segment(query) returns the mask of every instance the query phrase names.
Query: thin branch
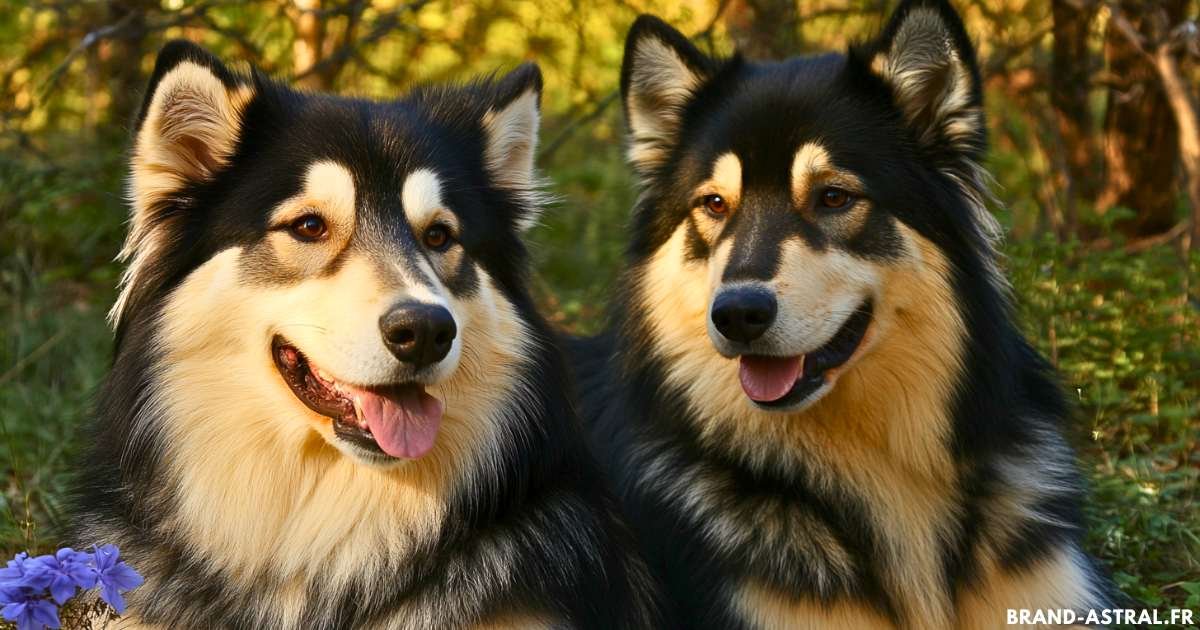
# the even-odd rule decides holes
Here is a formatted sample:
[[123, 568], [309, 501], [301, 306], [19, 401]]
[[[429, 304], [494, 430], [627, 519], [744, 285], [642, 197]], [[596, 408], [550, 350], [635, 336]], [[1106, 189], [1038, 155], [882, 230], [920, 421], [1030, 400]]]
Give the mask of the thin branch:
[[90, 32], [83, 38], [51, 72], [39, 88], [38, 93], [39, 99], [45, 96], [53, 87], [74, 60], [101, 41], [116, 36], [135, 22], [138, 16], [137, 12], [130, 12], [117, 22]]
[[[90, 31], [83, 38], [49, 74], [38, 88], [38, 99], [44, 98], [57, 83], [69, 67], [78, 57], [103, 41], [125, 36], [132, 33], [139, 17], [146, 17], [143, 13], [132, 10], [115, 23]], [[150, 21], [137, 27], [141, 33], [162, 31], [175, 26], [181, 26], [198, 19], [211, 30], [225, 36], [233, 38], [247, 50], [253, 52], [260, 59], [256, 49], [242, 33], [221, 27], [213, 22], [206, 14], [209, 9], [224, 4], [236, 4], [230, 1], [223, 2], [215, 1], [194, 5], [190, 8], [157, 21]]]
[[[1166, 231], [1129, 241], [1122, 248], [1123, 252], [1131, 254], [1143, 252], [1154, 247], [1172, 242], [1186, 234], [1191, 226], [1191, 221], [1184, 219]], [[1089, 249], [1100, 251], [1111, 250], [1116, 244], [1112, 238], [1105, 237], [1091, 241], [1088, 245]]]
[[1200, 27], [1197, 26], [1195, 19], [1190, 19], [1181, 23], [1172, 29], [1168, 37], [1172, 51], [1179, 51], [1185, 56], [1200, 57]]
[[355, 57], [359, 49], [374, 43], [380, 40], [396, 29], [410, 26], [402, 22], [401, 17], [406, 13], [416, 13], [430, 0], [416, 0], [412, 2], [380, 15], [374, 22], [369, 32], [356, 42], [348, 43], [338, 48], [331, 54], [302, 72], [294, 76], [292, 80], [300, 80], [317, 73], [326, 71], [326, 69], [340, 65]]
[[594, 108], [587, 114], [568, 123], [538, 154], [538, 160], [546, 160], [551, 158], [557, 151], [578, 129], [591, 123], [600, 117], [609, 106], [617, 100], [620, 94], [619, 90], [613, 90], [596, 104]]
[[252, 59], [255, 65], [268, 72], [272, 69], [264, 66], [264, 59], [261, 51], [249, 38], [244, 32], [219, 25], [209, 14], [203, 13], [196, 18], [209, 30], [223, 36], [237, 44], [244, 54]]
[[61, 329], [43, 342], [28, 354], [22, 357], [0, 376], [0, 385], [6, 383], [21, 372], [24, 368], [38, 360], [64, 339], [69, 331], [66, 329]]
[[1150, 47], [1143, 37], [1129, 21], [1120, 7], [1114, 3], [1108, 3], [1110, 18], [1110, 27], [1115, 27], [1119, 33], [1123, 36], [1132, 47], [1136, 53], [1152, 64], [1154, 60], [1153, 54], [1149, 51]]
[[1052, 26], [1045, 26], [1021, 41], [1003, 46], [1002, 52], [990, 56], [984, 64], [983, 72], [985, 76], [1000, 72], [1014, 59], [1029, 50], [1038, 46], [1043, 39], [1053, 31]]
[[808, 21], [818, 19], [840, 17], [840, 18], [864, 16], [869, 15], [878, 15], [879, 12], [874, 8], [868, 7], [844, 6], [846, 7], [830, 7], [819, 9], [813, 11], [799, 16], [799, 21]]

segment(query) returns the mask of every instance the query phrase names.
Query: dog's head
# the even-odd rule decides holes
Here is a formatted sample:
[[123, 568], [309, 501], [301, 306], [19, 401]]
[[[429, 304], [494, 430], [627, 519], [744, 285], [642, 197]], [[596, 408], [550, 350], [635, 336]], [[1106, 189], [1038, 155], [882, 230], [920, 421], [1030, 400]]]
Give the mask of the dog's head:
[[[639, 304], [676, 381], [720, 407], [794, 411], [810, 407], [836, 387], [840, 379], [880, 351], [924, 353], [920, 328], [934, 326], [951, 337], [962, 333], [950, 286], [959, 251], [990, 252], [993, 222], [983, 205], [980, 161], [986, 144], [980, 82], [973, 49], [957, 15], [943, 0], [903, 2], [880, 37], [846, 52], [770, 62], [710, 58], [665, 23], [645, 15], [636, 22], [627, 40], [621, 85], [629, 131], [629, 159], [646, 188], [635, 214], [634, 255], [640, 280]], [[892, 366], [915, 366], [956, 361], [953, 356], [911, 357]], [[738, 391], [741, 402], [711, 392]]]
[[442, 423], [443, 413], [469, 417], [503, 405], [529, 333], [519, 311], [525, 254], [519, 235], [536, 220], [538, 183], [534, 169], [541, 77], [536, 65], [525, 65], [499, 79], [455, 87], [419, 90], [399, 101], [377, 102], [295, 91], [256, 74], [233, 73], [205, 51], [187, 42], [172, 42], [160, 53], [138, 122], [131, 160], [131, 227], [123, 255], [129, 264], [113, 315], [119, 344], [140, 329], [156, 330], [155, 348], [161, 355], [162, 404], [180, 407], [196, 436], [226, 432], [309, 441], [318, 436], [359, 461], [386, 465], [427, 455], [439, 441], [469, 439]]

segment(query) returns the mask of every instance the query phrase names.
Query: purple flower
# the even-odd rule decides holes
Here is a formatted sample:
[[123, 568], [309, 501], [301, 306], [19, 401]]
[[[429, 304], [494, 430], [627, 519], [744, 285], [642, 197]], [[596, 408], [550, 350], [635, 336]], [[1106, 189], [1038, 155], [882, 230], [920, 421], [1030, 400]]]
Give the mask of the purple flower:
[[52, 602], [44, 598], [44, 590], [20, 586], [0, 587], [0, 598], [5, 604], [0, 611], [0, 617], [16, 624], [18, 630], [41, 630], [45, 627], [54, 628], [60, 628], [57, 606]]
[[125, 602], [121, 594], [139, 586], [143, 583], [143, 578], [139, 574], [120, 559], [118, 549], [113, 545], [105, 545], [94, 549], [95, 568], [101, 589], [100, 598], [110, 605], [119, 615], [125, 611]]
[[39, 558], [30, 559], [27, 553], [21, 552], [8, 562], [6, 568], [0, 570], [0, 586], [10, 586], [25, 587], [35, 590], [41, 590], [47, 588], [53, 579], [47, 568]]
[[97, 572], [91, 565], [93, 561], [93, 555], [83, 552], [78, 552], [69, 547], [58, 550], [53, 556], [45, 555], [37, 558], [52, 578], [48, 586], [51, 595], [56, 603], [60, 605], [75, 595], [77, 588], [86, 589], [93, 588], [97, 582]]
[[12, 559], [7, 563], [6, 568], [0, 569], [0, 583], [8, 583], [22, 577], [24, 573], [24, 564], [28, 558], [28, 553], [24, 552], [20, 552]]
[[86, 590], [101, 586], [101, 598], [120, 614], [126, 609], [122, 593], [142, 584], [143, 578], [119, 558], [117, 547], [110, 545], [94, 548], [94, 553], [79, 552], [69, 547], [59, 549], [55, 554], [30, 558], [27, 553], [20, 553], [0, 569], [0, 618], [15, 623], [18, 630], [41, 630], [46, 627], [59, 629], [58, 607], [76, 595], [79, 589]]

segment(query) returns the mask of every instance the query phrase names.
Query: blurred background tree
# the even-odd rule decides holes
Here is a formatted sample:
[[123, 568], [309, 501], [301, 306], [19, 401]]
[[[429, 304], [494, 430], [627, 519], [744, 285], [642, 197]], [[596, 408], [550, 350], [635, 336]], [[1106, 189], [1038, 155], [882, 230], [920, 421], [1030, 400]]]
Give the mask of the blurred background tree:
[[[460, 80], [535, 59], [546, 74], [541, 162], [563, 200], [534, 232], [539, 295], [553, 319], [573, 331], [595, 330], [625, 242], [624, 220], [637, 192], [623, 160], [617, 87], [624, 33], [637, 14], [651, 11], [670, 21], [712, 53], [767, 58], [837, 49], [877, 32], [896, 0], [485, 0], [473, 3], [432, 0], [0, 0], [0, 406], [0, 536], [0, 551], [51, 547], [64, 518], [64, 488], [91, 393], [107, 367], [110, 340], [103, 319], [119, 269], [112, 261], [124, 233], [123, 177], [128, 131], [158, 47], [168, 38], [183, 37], [202, 43], [226, 59], [253, 65], [305, 88], [388, 98], [420, 82]], [[1089, 544], [1114, 570], [1125, 589], [1150, 602], [1200, 607], [1200, 301], [1197, 297], [1200, 239], [1200, 124], [1197, 120], [1200, 48], [1196, 0], [999, 0], [958, 5], [981, 53], [993, 147], [988, 163], [997, 180], [997, 214], [1008, 229], [1006, 263], [1027, 332], [1059, 369], [1078, 409], [1078, 440], [1093, 481]]]

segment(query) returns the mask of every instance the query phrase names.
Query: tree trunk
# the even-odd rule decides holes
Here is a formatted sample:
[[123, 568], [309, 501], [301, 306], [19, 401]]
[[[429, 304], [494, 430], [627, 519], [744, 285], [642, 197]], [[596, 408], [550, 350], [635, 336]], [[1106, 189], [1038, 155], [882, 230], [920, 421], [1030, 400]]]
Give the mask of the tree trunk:
[[1172, 110], [1178, 130], [1178, 145], [1186, 181], [1186, 189], [1190, 204], [1193, 242], [1200, 241], [1200, 111], [1188, 82], [1168, 44], [1160, 44], [1154, 55], [1155, 64], [1159, 72], [1167, 100]]
[[1098, 152], [1089, 105], [1089, 89], [1091, 70], [1091, 57], [1089, 51], [1090, 24], [1096, 13], [1097, 4], [1086, 0], [1052, 0], [1053, 24], [1053, 53], [1049, 93], [1055, 116], [1055, 121], [1065, 155], [1064, 220], [1060, 237], [1077, 232], [1079, 221], [1079, 203], [1093, 205], [1100, 187]]
[[[1134, 218], [1117, 222], [1116, 227], [1131, 238], [1159, 233], [1169, 229], [1176, 223], [1176, 172], [1179, 159], [1178, 128], [1160, 83], [1157, 69], [1135, 43], [1113, 26], [1111, 19], [1105, 42], [1105, 53], [1110, 75], [1122, 79], [1127, 90], [1110, 89], [1105, 125], [1106, 184], [1097, 201], [1098, 209], [1102, 212], [1115, 206], [1128, 207], [1137, 214]], [[1145, 40], [1155, 40], [1151, 15], [1155, 9], [1139, 2], [1127, 0], [1120, 5], [1123, 14]], [[1172, 24], [1178, 22], [1187, 6], [1187, 0], [1164, 0], [1157, 4], [1165, 9]]]
[[321, 0], [294, 0], [293, 25], [294, 29], [293, 52], [293, 75], [301, 78], [296, 82], [303, 87], [318, 90], [329, 90], [329, 77], [318, 66], [322, 59], [323, 44], [325, 36], [324, 22], [318, 12], [321, 8]]
[[797, 54], [800, 50], [797, 3], [791, 0], [732, 0], [725, 13], [725, 21], [730, 35], [739, 51], [752, 59], [781, 59]]

